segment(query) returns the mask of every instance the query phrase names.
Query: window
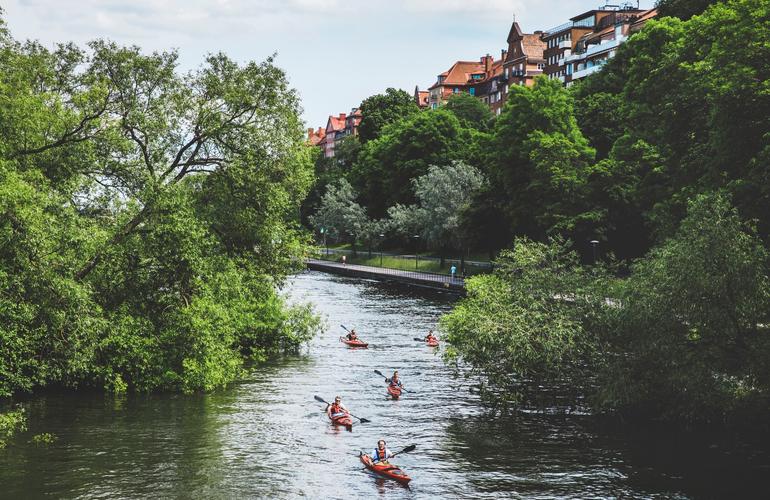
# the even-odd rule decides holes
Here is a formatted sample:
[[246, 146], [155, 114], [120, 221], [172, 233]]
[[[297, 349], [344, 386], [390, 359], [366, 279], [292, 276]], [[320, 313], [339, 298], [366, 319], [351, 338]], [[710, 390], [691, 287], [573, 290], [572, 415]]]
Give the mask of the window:
[[475, 96], [475, 88], [471, 87], [469, 90], [469, 93], [471, 96]]
[[453, 89], [453, 93], [457, 94], [458, 92], [459, 94], [459, 89], [458, 87], [454, 87]]

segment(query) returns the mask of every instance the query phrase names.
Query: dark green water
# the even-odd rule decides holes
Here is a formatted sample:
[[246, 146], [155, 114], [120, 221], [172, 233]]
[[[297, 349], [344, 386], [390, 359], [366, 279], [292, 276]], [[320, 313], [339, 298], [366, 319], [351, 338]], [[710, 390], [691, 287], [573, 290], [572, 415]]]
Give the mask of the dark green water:
[[[411, 339], [434, 327], [437, 317], [452, 306], [451, 296], [389, 287], [380, 284], [307, 272], [291, 281], [291, 296], [311, 300], [326, 317], [330, 330], [314, 341], [302, 357], [273, 362], [227, 390], [207, 395], [152, 395], [115, 399], [94, 393], [40, 395], [27, 402], [30, 430], [0, 453], [0, 498], [377, 498], [385, 496], [399, 498], [767, 498], [770, 491], [770, 460], [765, 443], [634, 429], [605, 429], [591, 417], [527, 415], [514, 419], [488, 419], [475, 397], [453, 378], [434, 351]], [[418, 449], [394, 460], [414, 478], [409, 489], [361, 469], [357, 450], [370, 450], [381, 436], [394, 451], [414, 442]], [[352, 432], [331, 428], [313, 394], [329, 399], [339, 393], [353, 413], [370, 419], [372, 423], [355, 425]], [[386, 397], [384, 382], [373, 373], [374, 368], [384, 372], [399, 369], [407, 388], [416, 391], [395, 402]], [[358, 328], [360, 336], [372, 344], [365, 350], [348, 349], [338, 341], [341, 323]], [[59, 439], [51, 446], [29, 444], [31, 434], [50, 431]]]

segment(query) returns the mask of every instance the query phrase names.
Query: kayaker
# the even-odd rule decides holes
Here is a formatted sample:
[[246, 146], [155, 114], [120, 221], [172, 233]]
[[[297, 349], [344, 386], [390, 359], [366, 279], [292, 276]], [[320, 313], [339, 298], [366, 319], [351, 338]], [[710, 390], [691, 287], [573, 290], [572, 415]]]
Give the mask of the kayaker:
[[390, 379], [389, 384], [390, 386], [395, 387], [403, 388], [402, 382], [401, 382], [399, 378], [398, 371], [394, 371], [393, 375]]
[[358, 340], [357, 334], [355, 330], [356, 329], [351, 329], [351, 330], [347, 335], [347, 339], [350, 341], [354, 341]]
[[327, 415], [330, 419], [346, 415], [349, 413], [348, 409], [341, 403], [341, 397], [336, 395], [334, 402], [328, 406], [326, 411]]
[[382, 439], [378, 441], [378, 442], [373, 454], [372, 455], [372, 459], [374, 463], [382, 463], [387, 462], [388, 458], [394, 456], [386, 446], [386, 442]]
[[425, 338], [426, 343], [427, 342], [436, 341], [438, 340], [436, 336], [434, 335], [432, 330], [429, 330], [429, 332]]

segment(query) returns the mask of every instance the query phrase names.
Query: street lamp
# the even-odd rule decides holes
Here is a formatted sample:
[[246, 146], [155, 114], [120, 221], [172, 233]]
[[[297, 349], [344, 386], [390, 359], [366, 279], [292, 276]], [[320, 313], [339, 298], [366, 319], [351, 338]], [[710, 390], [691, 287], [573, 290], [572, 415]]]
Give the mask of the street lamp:
[[379, 234], [380, 240], [380, 267], [383, 267], [383, 255], [382, 242], [383, 240], [385, 235], [383, 234]]
[[593, 263], [595, 266], [597, 259], [597, 251], [596, 249], [599, 242], [598, 240], [591, 240], [590, 243], [592, 245], [593, 255]]
[[419, 235], [414, 235], [413, 238], [415, 238], [415, 269], [417, 272], [418, 268], [418, 263], [419, 259], [418, 250], [418, 241]]

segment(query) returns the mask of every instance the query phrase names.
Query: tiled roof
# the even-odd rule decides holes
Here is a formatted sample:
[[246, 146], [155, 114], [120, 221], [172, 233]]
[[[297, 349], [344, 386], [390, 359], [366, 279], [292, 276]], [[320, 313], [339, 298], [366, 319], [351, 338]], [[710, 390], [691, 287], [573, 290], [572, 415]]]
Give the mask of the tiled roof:
[[546, 48], [546, 43], [541, 38], [541, 34], [524, 34], [524, 38], [522, 42], [523, 49], [525, 53], [530, 60], [543, 59], [543, 53]]
[[329, 115], [329, 119], [327, 123], [327, 131], [329, 128], [331, 125], [331, 130], [335, 131], [340, 131], [345, 129], [345, 116], [343, 115], [338, 116], [340, 117], [330, 116]]
[[[495, 61], [491, 60], [491, 56], [485, 56], [490, 58], [490, 64], [488, 69], [483, 59], [478, 61], [456, 61], [449, 70], [439, 75], [445, 77], [441, 83], [436, 82], [431, 88], [435, 88], [440, 85], [449, 86], [462, 86], [483, 81], [494, 75], [502, 73], [502, 60]], [[483, 80], [472, 80], [471, 74], [484, 74]]]

